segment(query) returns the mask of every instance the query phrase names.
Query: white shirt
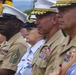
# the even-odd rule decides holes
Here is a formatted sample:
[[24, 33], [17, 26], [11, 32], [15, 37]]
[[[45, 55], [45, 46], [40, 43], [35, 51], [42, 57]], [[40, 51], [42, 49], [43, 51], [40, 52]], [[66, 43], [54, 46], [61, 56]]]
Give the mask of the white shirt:
[[28, 48], [26, 53], [24, 55], [21, 60], [17, 66], [18, 66], [17, 70], [17, 74], [20, 75], [31, 75], [32, 66], [32, 62], [34, 55], [38, 50], [39, 47], [45, 43], [45, 40], [40, 40], [40, 41], [36, 43], [33, 47]]

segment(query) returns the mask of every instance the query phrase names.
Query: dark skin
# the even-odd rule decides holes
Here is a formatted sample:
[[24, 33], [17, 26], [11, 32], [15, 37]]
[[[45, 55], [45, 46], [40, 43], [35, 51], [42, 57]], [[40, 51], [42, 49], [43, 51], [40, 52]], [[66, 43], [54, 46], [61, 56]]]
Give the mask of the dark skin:
[[[20, 25], [23, 23], [16, 19], [0, 19], [0, 33], [4, 35], [5, 36], [6, 36], [7, 41], [13, 36], [20, 31]], [[0, 75], [14, 75], [15, 73], [15, 71], [8, 69], [0, 69]], [[9, 64], [8, 63], [8, 65], [9, 65]]]
[[7, 69], [1, 69], [0, 71], [0, 75], [14, 75], [15, 73], [15, 71]]
[[[0, 22], [0, 33], [4, 35], [5, 37], [6, 35], [7, 41], [14, 35], [18, 32], [20, 31], [20, 25], [14, 18], [13, 22], [12, 20], [1, 19]], [[9, 36], [8, 37], [8, 35], [9, 35]]]

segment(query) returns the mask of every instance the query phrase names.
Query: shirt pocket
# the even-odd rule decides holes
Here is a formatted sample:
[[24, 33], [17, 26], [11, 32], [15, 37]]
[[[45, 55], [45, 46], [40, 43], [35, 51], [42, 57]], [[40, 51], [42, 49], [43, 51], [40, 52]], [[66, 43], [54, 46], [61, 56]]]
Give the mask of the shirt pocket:
[[40, 58], [38, 58], [36, 62], [35, 60], [35, 64], [40, 68], [46, 68], [47, 64], [47, 61]]

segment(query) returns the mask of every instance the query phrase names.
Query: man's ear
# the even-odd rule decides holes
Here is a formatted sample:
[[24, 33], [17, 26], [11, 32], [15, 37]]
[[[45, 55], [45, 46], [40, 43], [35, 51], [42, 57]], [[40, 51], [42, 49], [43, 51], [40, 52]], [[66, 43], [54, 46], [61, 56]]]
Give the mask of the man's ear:
[[20, 24], [18, 23], [16, 23], [15, 28], [19, 28], [20, 26]]
[[53, 20], [53, 25], [57, 24], [58, 22], [58, 16], [54, 16], [52, 22]]

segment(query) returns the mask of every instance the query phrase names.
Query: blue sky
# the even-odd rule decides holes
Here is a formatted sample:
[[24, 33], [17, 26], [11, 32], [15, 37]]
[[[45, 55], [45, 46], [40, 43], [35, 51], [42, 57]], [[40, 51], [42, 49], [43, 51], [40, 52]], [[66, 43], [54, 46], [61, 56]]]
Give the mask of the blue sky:
[[32, 9], [34, 5], [33, 4], [33, 0], [13, 0], [13, 6], [22, 11], [28, 10]]
[[[34, 1], [32, 0], [12, 0], [15, 1]], [[50, 1], [56, 2], [56, 0], [47, 0]]]
[[31, 0], [12, 0], [15, 1], [33, 1]]
[[[17, 8], [22, 11], [32, 9], [34, 5], [33, 6], [33, 1], [35, 0], [13, 0], [13, 5]], [[54, 2], [55, 4], [56, 0], [46, 0], [49, 1]], [[43, 0], [41, 1], [46, 1], [44, 0]], [[27, 2], [27, 3], [26, 4], [26, 2]]]

